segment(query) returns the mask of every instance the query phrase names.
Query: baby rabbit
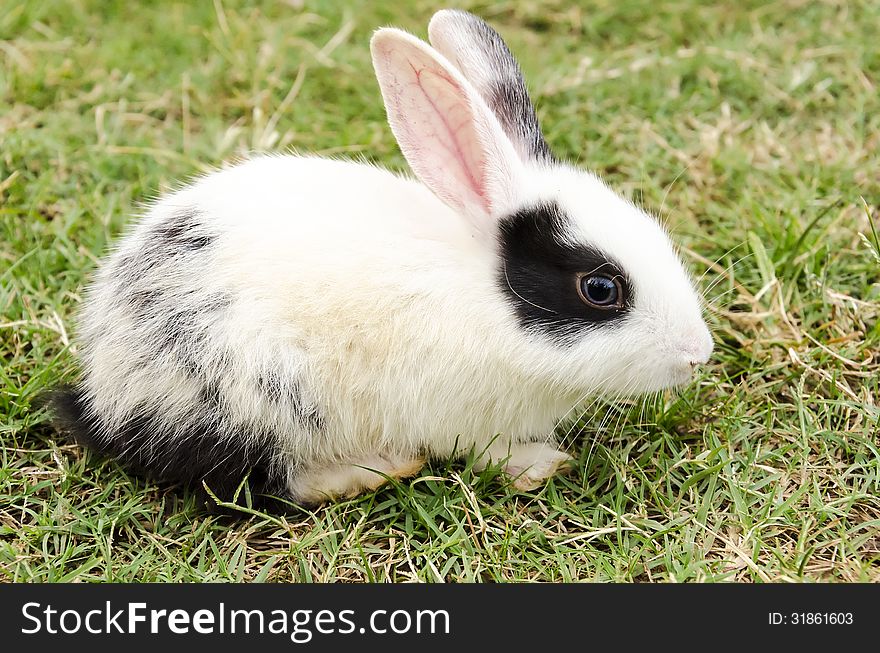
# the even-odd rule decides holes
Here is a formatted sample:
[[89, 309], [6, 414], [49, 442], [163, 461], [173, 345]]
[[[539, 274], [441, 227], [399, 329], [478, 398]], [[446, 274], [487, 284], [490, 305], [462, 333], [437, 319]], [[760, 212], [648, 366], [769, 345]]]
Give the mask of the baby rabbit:
[[520, 68], [499, 35], [478, 17], [448, 9], [431, 18], [428, 44], [399, 29], [379, 29], [371, 39], [372, 58], [392, 131], [418, 181], [366, 164], [307, 156], [265, 155], [208, 175], [154, 202], [104, 261], [86, 295], [79, 319], [80, 381], [54, 394], [56, 422], [95, 449], [149, 475], [206, 487], [226, 500], [246, 481], [251, 493], [307, 505], [376, 488], [388, 479], [415, 475], [427, 460], [476, 452], [478, 468], [496, 461], [520, 489], [533, 489], [571, 460], [552, 436], [557, 420], [585, 398], [649, 392], [688, 381], [695, 366], [708, 360], [713, 344], [701, 314], [701, 301], [666, 234], [654, 219], [610, 190], [599, 178], [554, 157], [540, 129]]

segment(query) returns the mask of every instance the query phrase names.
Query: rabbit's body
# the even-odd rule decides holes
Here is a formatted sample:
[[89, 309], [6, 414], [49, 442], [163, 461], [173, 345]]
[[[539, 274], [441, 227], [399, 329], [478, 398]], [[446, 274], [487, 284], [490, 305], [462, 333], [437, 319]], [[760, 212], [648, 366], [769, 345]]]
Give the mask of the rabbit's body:
[[[394, 132], [424, 185], [367, 164], [297, 156], [263, 156], [208, 175], [155, 203], [104, 263], [87, 295], [80, 321], [81, 383], [56, 403], [62, 420], [91, 444], [149, 472], [230, 491], [249, 473], [258, 491], [309, 502], [378, 485], [385, 477], [415, 474], [426, 457], [443, 457], [475, 449], [483, 462], [500, 459], [522, 487], [533, 487], [568, 458], [554, 447], [553, 427], [589, 394], [653, 390], [687, 380], [694, 362], [707, 358], [711, 345], [691, 284], [657, 222], [611, 192], [598, 178], [552, 160], [534, 119], [526, 126], [496, 120], [473, 89], [421, 42], [394, 30], [382, 30], [374, 40], [374, 55]], [[584, 279], [622, 295], [615, 304], [599, 305], [583, 295], [595, 291]], [[459, 12], [440, 12], [453, 23], [475, 19]]]
[[[498, 291], [497, 257], [478, 242], [472, 228], [419, 183], [366, 164], [292, 156], [266, 156], [214, 173], [156, 203], [119, 246], [97, 277], [80, 319], [80, 352], [85, 372], [82, 388], [110, 431], [147, 416], [154, 435], [146, 451], [129, 451], [130, 455], [157, 457], [159, 448], [172, 447], [189, 431], [215, 430], [217, 437], [242, 440], [234, 445], [268, 449], [294, 485], [303, 466], [362, 460], [380, 451], [412, 459], [486, 448], [497, 434], [501, 442], [551, 441], [554, 424], [578, 399], [561, 378], [554, 392], [547, 394], [547, 357], [529, 360], [483, 345], [494, 338], [515, 342], [518, 326], [510, 306]], [[249, 197], [242, 205], [224, 199]]]

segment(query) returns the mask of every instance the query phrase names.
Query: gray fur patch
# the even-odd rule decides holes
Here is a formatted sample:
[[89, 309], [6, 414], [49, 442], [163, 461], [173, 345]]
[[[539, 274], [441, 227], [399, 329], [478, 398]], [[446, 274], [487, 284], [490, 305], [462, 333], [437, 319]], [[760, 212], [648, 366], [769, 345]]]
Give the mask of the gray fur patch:
[[313, 432], [324, 430], [324, 419], [317, 407], [312, 403], [305, 400], [300, 382], [296, 379], [286, 378], [274, 370], [266, 370], [257, 377], [257, 383], [260, 394], [266, 397], [269, 402], [286, 408]]
[[122, 289], [134, 286], [143, 286], [143, 282], [149, 274], [170, 261], [195, 254], [211, 246], [217, 238], [199, 219], [197, 209], [190, 208], [174, 213], [157, 225], [152, 227], [144, 239], [140, 241], [141, 245], [138, 250], [123, 256], [116, 263], [114, 274]]
[[199, 372], [198, 352], [203, 350], [207, 329], [221, 311], [231, 305], [233, 299], [223, 292], [208, 292], [193, 284], [194, 279], [186, 283], [180, 279], [190, 279], [173, 273], [170, 266], [199, 265], [196, 261], [188, 262], [181, 260], [200, 256], [216, 239], [193, 208], [178, 210], [158, 224], [151, 227], [146, 237], [141, 240], [139, 249], [120, 258], [113, 273], [119, 301], [128, 306], [133, 316], [142, 326], [143, 342], [154, 353], [173, 352], [179, 357], [184, 368], [193, 375]]

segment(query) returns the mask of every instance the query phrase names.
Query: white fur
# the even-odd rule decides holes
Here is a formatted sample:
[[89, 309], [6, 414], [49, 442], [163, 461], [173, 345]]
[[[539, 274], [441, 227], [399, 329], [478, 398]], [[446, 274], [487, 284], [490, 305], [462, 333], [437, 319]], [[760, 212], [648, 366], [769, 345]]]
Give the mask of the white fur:
[[[290, 470], [289, 487], [293, 496], [338, 495], [374, 485], [360, 468], [346, 473], [341, 466], [382, 459], [394, 461], [377, 469], [392, 476], [424, 457], [446, 457], [476, 448], [486, 459], [507, 457], [511, 474], [527, 473], [521, 487], [533, 487], [568, 458], [552, 447], [554, 426], [576, 403], [596, 394], [632, 394], [686, 382], [694, 363], [706, 361], [713, 344], [701, 317], [700, 302], [668, 239], [656, 221], [613, 193], [595, 176], [564, 165], [491, 158], [514, 151], [508, 142], [481, 152], [494, 172], [516, 170], [516, 205], [555, 199], [574, 220], [571, 242], [592, 244], [612, 254], [634, 280], [635, 302], [631, 317], [621, 326], [589, 332], [565, 347], [524, 330], [498, 287], [499, 257], [482, 224], [454, 208], [457, 199], [442, 201], [423, 184], [366, 164], [301, 156], [261, 156], [207, 176], [157, 201], [130, 231], [102, 267], [87, 296], [80, 322], [84, 390], [109, 430], [144, 407], [162, 414], [170, 432], [204, 410], [197, 385], [174, 354], [158, 353], [147, 326], [168, 316], [135, 318], [114, 283], [121, 267], [141, 252], [153, 229], [178, 211], [196, 209], [207, 230], [219, 236], [209, 250], [156, 263], [151, 280], [182, 307], [193, 306], [211, 293], [233, 298], [219, 319], [207, 315], [197, 327], [210, 336], [191, 356], [216, 373], [216, 389], [232, 423], [249, 433], [267, 434]], [[259, 378], [268, 368], [297, 381], [303, 405], [320, 411], [324, 421], [321, 432], [259, 392]], [[382, 30], [383, 48], [414, 47], [442, 67], [450, 64], [412, 36]], [[453, 70], [451, 74], [477, 111], [489, 111], [468, 82]], [[491, 203], [490, 218], [498, 219], [513, 199]], [[491, 118], [482, 117], [493, 139], [505, 138]], [[416, 169], [432, 164], [429, 153]]]

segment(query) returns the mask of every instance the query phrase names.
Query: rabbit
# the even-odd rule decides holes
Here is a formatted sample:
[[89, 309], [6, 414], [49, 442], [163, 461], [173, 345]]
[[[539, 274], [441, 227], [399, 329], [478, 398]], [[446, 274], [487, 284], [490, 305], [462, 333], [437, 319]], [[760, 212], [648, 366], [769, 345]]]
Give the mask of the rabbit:
[[416, 179], [366, 163], [289, 154], [259, 155], [204, 176], [154, 201], [103, 261], [85, 295], [77, 322], [81, 377], [56, 391], [52, 405], [58, 426], [96, 450], [141, 473], [211, 491], [221, 501], [247, 496], [308, 506], [373, 490], [389, 480], [415, 476], [429, 459], [452, 459], [473, 451], [477, 471], [495, 463], [519, 490], [533, 490], [574, 462], [553, 434], [559, 420], [590, 398], [632, 396], [686, 383], [714, 349], [700, 297], [668, 236], [655, 218], [616, 194], [596, 176], [554, 156], [542, 132], [518, 64], [498, 33], [476, 16], [459, 10], [441, 10], [429, 21], [429, 44], [395, 27], [376, 30], [369, 46], [390, 127]]

